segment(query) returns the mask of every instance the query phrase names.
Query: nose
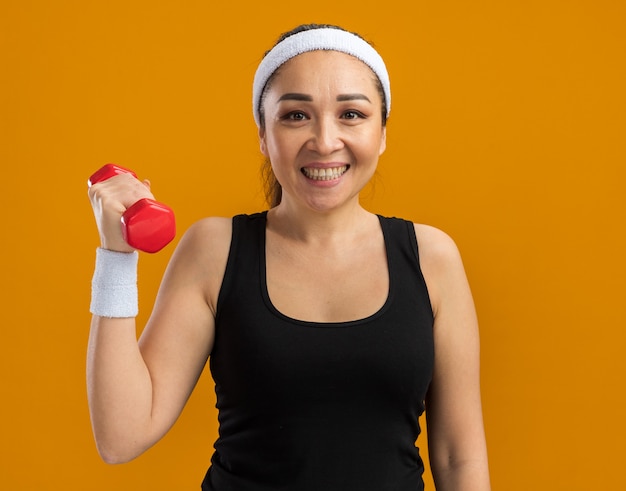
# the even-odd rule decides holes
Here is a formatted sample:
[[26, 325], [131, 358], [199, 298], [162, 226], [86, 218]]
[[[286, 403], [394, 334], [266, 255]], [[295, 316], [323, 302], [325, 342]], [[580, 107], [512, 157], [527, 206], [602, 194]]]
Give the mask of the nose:
[[311, 137], [308, 142], [308, 147], [321, 155], [328, 155], [344, 147], [344, 144], [341, 135], [341, 130], [333, 118], [319, 118], [316, 123], [313, 125]]

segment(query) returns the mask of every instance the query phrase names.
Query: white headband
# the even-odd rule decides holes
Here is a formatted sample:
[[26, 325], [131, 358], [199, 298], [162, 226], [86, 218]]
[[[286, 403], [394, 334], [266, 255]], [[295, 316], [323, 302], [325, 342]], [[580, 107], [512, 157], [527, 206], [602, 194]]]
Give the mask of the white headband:
[[379, 79], [385, 95], [386, 111], [388, 117], [391, 106], [390, 83], [385, 64], [382, 58], [373, 47], [360, 37], [344, 30], [333, 28], [318, 28], [304, 31], [291, 35], [276, 45], [262, 60], [254, 76], [253, 89], [253, 113], [256, 124], [260, 127], [260, 117], [259, 112], [262, 94], [268, 80], [277, 69], [291, 58], [306, 52], [320, 50], [330, 50], [342, 52], [353, 56], [369, 66]]

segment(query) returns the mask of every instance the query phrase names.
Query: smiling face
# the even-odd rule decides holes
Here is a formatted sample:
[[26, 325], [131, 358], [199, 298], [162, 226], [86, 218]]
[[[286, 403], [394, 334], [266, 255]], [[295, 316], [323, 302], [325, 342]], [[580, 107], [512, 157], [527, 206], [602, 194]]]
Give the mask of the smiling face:
[[263, 98], [264, 123], [259, 131], [261, 151], [271, 161], [273, 171], [282, 188], [283, 202], [292, 204], [299, 203], [317, 211], [326, 211], [358, 200], [358, 194], [375, 172], [378, 158], [385, 148], [385, 129], [382, 122], [381, 107], [382, 101], [373, 72], [364, 63], [349, 55], [334, 51], [312, 51], [296, 56], [279, 68]]

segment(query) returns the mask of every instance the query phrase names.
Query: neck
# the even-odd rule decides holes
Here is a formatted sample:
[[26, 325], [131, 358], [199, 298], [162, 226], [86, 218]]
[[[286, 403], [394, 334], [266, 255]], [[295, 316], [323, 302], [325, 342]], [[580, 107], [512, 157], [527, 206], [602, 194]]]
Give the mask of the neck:
[[310, 244], [317, 243], [331, 243], [337, 241], [343, 241], [347, 238], [356, 236], [369, 224], [373, 215], [362, 207], [357, 200], [338, 209], [327, 211], [320, 211], [300, 208], [284, 201], [268, 212], [268, 226], [277, 233], [289, 239]]

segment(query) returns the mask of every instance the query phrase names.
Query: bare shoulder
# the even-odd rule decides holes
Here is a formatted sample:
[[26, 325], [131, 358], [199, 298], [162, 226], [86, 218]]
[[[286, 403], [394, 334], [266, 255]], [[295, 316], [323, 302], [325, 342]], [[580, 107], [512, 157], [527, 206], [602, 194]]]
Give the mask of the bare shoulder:
[[179, 259], [186, 259], [203, 264], [207, 261], [220, 260], [224, 259], [227, 255], [229, 250], [232, 230], [231, 219], [222, 217], [212, 217], [199, 220], [190, 226], [185, 232], [179, 243], [175, 252], [175, 256], [183, 256]]
[[199, 242], [205, 246], [209, 243], [216, 245], [223, 245], [230, 242], [232, 230], [232, 219], [224, 217], [207, 217], [193, 223], [185, 233], [184, 238], [193, 242]]
[[454, 240], [445, 232], [435, 227], [429, 225], [414, 223], [414, 226], [416, 234], [422, 266], [426, 265], [433, 266], [449, 266], [460, 261], [460, 254], [457, 246]]
[[460, 287], [465, 288], [467, 281], [461, 256], [455, 241], [445, 232], [432, 226], [421, 224], [414, 224], [419, 250], [420, 266], [430, 294], [433, 310], [437, 313], [443, 300]]
[[232, 219], [223, 217], [208, 217], [200, 220], [191, 225], [185, 233], [178, 246], [177, 251], [194, 260], [203, 263], [216, 261], [219, 263], [225, 262], [227, 258], [230, 246], [232, 231]]
[[211, 308], [214, 310], [225, 271], [230, 249], [232, 230], [232, 219], [223, 217], [209, 217], [197, 221], [188, 228], [181, 239], [172, 257], [171, 268], [181, 272], [186, 272], [187, 278], [194, 278], [202, 285]]

